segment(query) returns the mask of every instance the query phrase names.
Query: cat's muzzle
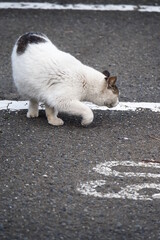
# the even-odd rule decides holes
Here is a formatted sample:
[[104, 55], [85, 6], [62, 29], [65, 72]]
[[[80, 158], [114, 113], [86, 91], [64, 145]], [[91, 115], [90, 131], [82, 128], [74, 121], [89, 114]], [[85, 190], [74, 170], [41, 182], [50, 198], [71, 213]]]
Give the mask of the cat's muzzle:
[[119, 104], [119, 100], [118, 99], [116, 103], [109, 103], [111, 104], [106, 103], [105, 106], [109, 107], [107, 108], [112, 108], [117, 106]]

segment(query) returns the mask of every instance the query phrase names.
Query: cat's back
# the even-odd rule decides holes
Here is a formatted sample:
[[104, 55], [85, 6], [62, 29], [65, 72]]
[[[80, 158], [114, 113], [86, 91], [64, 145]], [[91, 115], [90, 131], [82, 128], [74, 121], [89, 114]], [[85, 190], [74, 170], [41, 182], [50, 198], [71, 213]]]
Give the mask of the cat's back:
[[41, 33], [27, 33], [19, 37], [19, 38], [16, 42], [12, 52], [12, 67], [13, 79], [18, 90], [20, 94], [28, 94], [32, 89], [37, 95], [41, 92], [46, 90], [44, 89], [49, 89], [48, 86], [52, 86], [52, 90], [56, 88], [62, 84], [66, 86], [67, 85], [73, 84], [73, 80], [78, 78], [73, 76], [80, 72], [83, 65], [81, 62], [71, 55], [58, 49], [48, 38], [47, 36]]
[[22, 83], [26, 85], [27, 84], [36, 84], [36, 82], [39, 84], [45, 80], [43, 79], [47, 79], [50, 73], [50, 69], [55, 69], [56, 63], [56, 55], [57, 57], [59, 51], [57, 47], [51, 42], [45, 34], [41, 33], [34, 32], [34, 33], [30, 32], [26, 33], [19, 37], [15, 44], [13, 49], [11, 58], [12, 64], [12, 68], [13, 78], [15, 83], [18, 88], [22, 88]]
[[29, 61], [34, 60], [38, 61], [48, 57], [46, 56], [52, 53], [50, 52], [57, 51], [57, 49], [48, 38], [47, 36], [41, 33], [36, 33], [28, 32], [30, 33], [26, 33], [19, 37], [14, 46], [12, 54], [12, 63], [13, 65], [18, 61], [22, 63], [23, 63], [24, 59]]
[[45, 68], [46, 70], [47, 66], [49, 66], [62, 68], [63, 67], [64, 69], [75, 65], [80, 64], [80, 61], [68, 53], [62, 51], [57, 48], [49, 39], [45, 34], [41, 33], [36, 33], [28, 32], [30, 33], [26, 33], [19, 37], [14, 46], [11, 59], [12, 59], [12, 65], [13, 71], [20, 68], [25, 70], [31, 66], [34, 66], [36, 70], [38, 67]]

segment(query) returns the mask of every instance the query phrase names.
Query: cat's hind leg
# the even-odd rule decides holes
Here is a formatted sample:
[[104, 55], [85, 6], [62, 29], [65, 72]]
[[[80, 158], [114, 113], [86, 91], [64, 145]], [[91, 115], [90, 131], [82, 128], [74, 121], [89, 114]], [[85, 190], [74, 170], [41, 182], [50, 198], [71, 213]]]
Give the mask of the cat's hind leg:
[[38, 108], [39, 104], [38, 101], [34, 100], [30, 100], [29, 102], [29, 106], [27, 114], [27, 117], [30, 118], [38, 117], [39, 113], [39, 109]]
[[53, 108], [49, 107], [46, 103], [45, 106], [45, 110], [48, 121], [48, 123], [55, 126], [59, 126], [64, 124], [63, 120], [57, 117], [58, 111]]

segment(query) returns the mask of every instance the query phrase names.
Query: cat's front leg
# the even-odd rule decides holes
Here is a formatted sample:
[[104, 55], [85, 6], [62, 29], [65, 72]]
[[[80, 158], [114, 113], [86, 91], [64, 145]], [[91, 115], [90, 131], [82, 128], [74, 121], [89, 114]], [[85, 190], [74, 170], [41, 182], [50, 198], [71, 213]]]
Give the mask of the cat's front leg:
[[70, 100], [70, 101], [66, 103], [66, 100], [63, 107], [63, 104], [61, 104], [60, 111], [65, 112], [71, 115], [80, 116], [82, 117], [81, 125], [86, 126], [90, 124], [91, 123], [92, 123], [94, 116], [92, 110], [87, 106], [83, 103], [77, 100]]
[[29, 102], [29, 106], [27, 114], [27, 117], [30, 118], [38, 117], [39, 113], [38, 106], [38, 101], [34, 100], [30, 100]]
[[45, 105], [45, 110], [48, 121], [48, 123], [55, 126], [59, 126], [64, 124], [63, 120], [57, 117], [58, 111], [57, 111], [53, 108], [49, 107], [46, 103]]
[[86, 113], [82, 115], [82, 119], [81, 124], [82, 126], [86, 126], [92, 123], [93, 121], [94, 116], [92, 110], [88, 108], [89, 110], [88, 109]]

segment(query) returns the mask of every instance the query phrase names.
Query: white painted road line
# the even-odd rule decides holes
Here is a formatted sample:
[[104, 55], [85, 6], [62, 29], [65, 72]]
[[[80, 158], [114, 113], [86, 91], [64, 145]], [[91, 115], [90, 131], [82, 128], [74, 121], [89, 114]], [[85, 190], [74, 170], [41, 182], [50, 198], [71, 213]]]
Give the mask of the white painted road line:
[[[160, 200], [160, 184], [154, 183], [155, 182], [149, 183], [148, 182], [151, 178], [152, 180], [160, 178], [160, 174], [154, 174], [153, 171], [154, 170], [160, 169], [160, 164], [156, 163], [147, 163], [139, 162], [137, 163], [133, 161], [108, 161], [110, 162], [101, 163], [97, 165], [93, 169], [93, 170], [102, 175], [104, 175], [108, 177], [112, 177], [117, 178], [117, 181], [115, 181], [114, 185], [119, 188], [119, 192], [114, 192], [114, 189], [110, 192], [105, 193], [100, 191], [100, 187], [103, 186], [108, 183], [108, 180], [101, 180], [89, 181], [84, 183], [80, 183], [77, 189], [80, 193], [84, 195], [102, 198], [117, 199], [121, 199], [144, 200], [153, 200], [157, 199]], [[122, 182], [118, 180], [120, 179], [118, 178], [130, 178], [130, 177], [134, 178], [137, 182], [142, 176], [146, 181], [146, 182], [135, 184], [128, 185], [124, 186], [121, 186]], [[121, 167], [119, 166], [128, 167], [132, 167], [137, 168], [132, 172], [131, 172], [125, 171], [127, 172], [117, 171], [113, 169], [116, 167]], [[136, 172], [139, 167], [142, 171], [142, 168], [148, 168], [146, 173], [138, 172]], [[155, 194], [147, 194], [147, 189], [154, 189], [156, 192]], [[146, 189], [145, 194], [141, 191], [142, 190]], [[159, 193], [157, 193], [158, 190]], [[152, 171], [150, 172], [147, 171]], [[97, 190], [98, 187], [98, 192]]]
[[[160, 112], [160, 103], [139, 102], [120, 102], [116, 107], [112, 108], [111, 109], [104, 106], [98, 106], [94, 104], [87, 102], [85, 102], [85, 104], [94, 110], [99, 110], [122, 111], [138, 111], [143, 109], [146, 110], [150, 110], [154, 112]], [[28, 101], [19, 101], [5, 100], [1, 100], [0, 103], [0, 110], [19, 111], [19, 110], [28, 109]], [[40, 109], [44, 109], [43, 105], [40, 104]]]
[[114, 111], [112, 110], [121, 111], [136, 111], [144, 109], [144, 110], [146, 109], [150, 110], [154, 112], [160, 112], [160, 103], [146, 102], [120, 102], [116, 107], [112, 108], [108, 108], [104, 106], [98, 106], [94, 104], [88, 102], [86, 103], [91, 109], [96, 110], [109, 110]]
[[71, 10], [96, 11], [129, 11], [148, 12], [155, 12], [160, 13], [160, 6], [137, 5], [114, 4], [64, 4], [66, 5], [53, 3], [45, 2], [47, 3], [29, 2], [1, 2], [0, 5], [0, 9], [34, 9], [53, 10]]

